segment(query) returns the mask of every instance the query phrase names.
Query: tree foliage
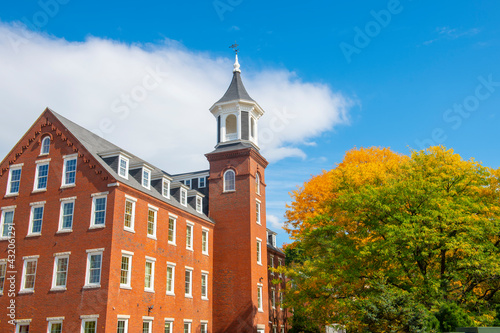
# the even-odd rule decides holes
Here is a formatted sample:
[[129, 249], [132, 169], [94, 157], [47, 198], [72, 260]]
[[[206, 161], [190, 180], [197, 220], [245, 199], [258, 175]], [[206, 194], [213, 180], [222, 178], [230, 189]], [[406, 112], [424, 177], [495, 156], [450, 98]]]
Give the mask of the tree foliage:
[[[452, 151], [440, 146], [412, 153], [410, 158], [381, 148], [353, 149], [346, 154], [344, 161], [331, 170], [313, 178], [300, 189], [292, 193], [293, 201], [287, 213], [287, 229], [294, 242], [289, 247], [294, 250], [297, 258], [286, 270], [291, 280], [287, 301], [289, 306], [301, 308], [304, 315], [317, 324], [342, 323], [352, 331], [364, 332], [370, 314], [380, 325], [375, 332], [418, 332], [422, 329], [431, 333], [435, 316], [445, 304], [455, 304], [477, 325], [492, 325], [496, 314], [495, 305], [500, 303], [500, 198], [499, 171], [488, 168], [473, 160], [464, 160]], [[403, 304], [414, 304], [417, 310], [408, 312]], [[420, 324], [412, 327], [408, 325], [412, 318]], [[385, 294], [392, 303], [382, 303]], [[401, 324], [387, 328], [390, 321]], [[397, 316], [389, 321], [384, 315]]]

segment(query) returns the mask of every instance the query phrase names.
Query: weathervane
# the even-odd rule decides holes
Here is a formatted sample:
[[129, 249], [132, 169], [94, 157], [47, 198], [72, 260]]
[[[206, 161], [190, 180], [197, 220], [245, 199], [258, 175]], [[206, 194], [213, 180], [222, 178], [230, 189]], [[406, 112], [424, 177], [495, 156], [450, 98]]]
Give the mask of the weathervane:
[[231, 48], [235, 51], [236, 55], [237, 55], [239, 51], [238, 46], [239, 46], [236, 42], [235, 40], [235, 43], [228, 48]]

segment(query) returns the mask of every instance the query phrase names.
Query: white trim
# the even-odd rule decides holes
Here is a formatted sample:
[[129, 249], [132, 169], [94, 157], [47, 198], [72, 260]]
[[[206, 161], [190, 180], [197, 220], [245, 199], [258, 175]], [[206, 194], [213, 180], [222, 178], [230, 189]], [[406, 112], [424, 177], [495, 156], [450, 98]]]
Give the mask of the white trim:
[[39, 255], [32, 255], [30, 256], [23, 256], [23, 260], [30, 259], [37, 259], [41, 256]]
[[154, 317], [148, 316], [143, 316], [142, 319], [145, 320], [153, 321], [154, 319]]
[[[120, 288], [125, 289], [132, 289], [131, 284], [132, 266], [132, 262], [134, 253], [129, 251], [123, 250], [121, 250], [122, 254], [120, 262]], [[121, 269], [124, 257], [128, 258], [129, 259], [127, 273], [127, 283], [122, 284], [121, 280], [121, 274], [122, 270]]]
[[17, 205], [11, 205], [13, 206], [9, 206], [1, 207], [0, 210], [4, 211], [2, 210], [13, 210], [17, 208]]
[[[177, 263], [170, 262], [167, 261], [167, 265], [174, 266], [175, 268], [176, 264]], [[4, 259], [2, 260], [6, 260], [8, 259]]]
[[[147, 231], [147, 235], [146, 235], [148, 238], [156, 240], [157, 233], [158, 217], [158, 210], [157, 208], [153, 206], [155, 208], [148, 207], [146, 230]], [[149, 222], [150, 224], [149, 217], [149, 213], [151, 210], [154, 214], [153, 229], [153, 233], [151, 234], [149, 234]]]
[[164, 321], [170, 322], [174, 322], [176, 320], [173, 318], [164, 318]]
[[148, 256], [145, 256], [145, 258], [147, 261], [151, 261], [156, 262], [156, 258]]
[[[100, 228], [105, 227], [106, 223], [107, 208], [108, 208], [107, 196], [109, 192], [105, 192], [103, 193], [99, 193], [91, 195], [92, 199], [91, 219], [89, 228]], [[104, 218], [103, 223], [96, 224], [96, 201], [100, 199], [104, 199]]]
[[[45, 201], [44, 203], [38, 204], [35, 205], [31, 204], [29, 221], [28, 232], [27, 236], [37, 236], [41, 235], [43, 225], [43, 221], [45, 212]], [[34, 220], [34, 216], [35, 210], [39, 208], [42, 208], [42, 215], [41, 220], [40, 231], [33, 232]]]
[[210, 274], [209, 271], [203, 270], [201, 270], [201, 273], [206, 274]]
[[[85, 281], [84, 288], [99, 288], [101, 287], [102, 275], [102, 266], [104, 257], [103, 254], [104, 249], [100, 250], [101, 249], [93, 249], [91, 250], [87, 250], [87, 259], [86, 268]], [[95, 282], [90, 283], [90, 271], [91, 257], [94, 255], [100, 255], [101, 257], [99, 271], [99, 280], [97, 283]]]
[[46, 201], [41, 201], [39, 202], [34, 202], [30, 203], [30, 206], [40, 206], [46, 204]]
[[[6, 196], [18, 196], [21, 189], [22, 169], [23, 164], [19, 165], [20, 164], [16, 165], [13, 165], [9, 166], [9, 170], [8, 179], [7, 183]], [[21, 170], [21, 172], [19, 180], [19, 187], [17, 191], [18, 192], [12, 192], [12, 173], [17, 170]]]
[[48, 162], [47, 163], [51, 161], [51, 158], [47, 158], [47, 159], [36, 160], [35, 163], [36, 164], [44, 163]]
[[191, 319], [184, 319], [183, 322], [186, 323], [191, 323], [194, 321]]
[[[172, 214], [169, 213], [168, 225], [167, 230], [167, 240], [168, 244], [170, 244], [176, 246], [176, 239], [177, 225], [177, 221], [178, 217], [176, 215]], [[170, 226], [170, 222], [171, 218], [173, 221], [173, 227], [174, 225], [173, 232], [173, 239], [171, 242], [169, 239]]]
[[63, 198], [60, 198], [60, 202], [67, 201], [73, 201], [77, 199], [77, 197], [75, 196], [71, 197]]
[[70, 159], [78, 157], [78, 153], [73, 153], [75, 154], [63, 155], [62, 158], [65, 159]]
[[127, 194], [125, 194], [125, 198], [131, 201], [136, 202], [138, 201], [138, 199]]
[[194, 268], [189, 266], [185, 266], [185, 269], [193, 271], [194, 269]]
[[[119, 176], [125, 179], [128, 179], [129, 173], [130, 159], [122, 154], [118, 154], [118, 159], [117, 172]], [[122, 160], [125, 161], [126, 166], [125, 167], [125, 175], [123, 175], [120, 173], [121, 169], [121, 162]]]
[[107, 196], [109, 193], [109, 191], [104, 192], [91, 194], [92, 199], [93, 197], [102, 196]]
[[46, 320], [49, 321], [62, 321], [66, 318], [63, 316], [59, 316], [61, 317], [47, 317]]
[[135, 253], [130, 251], [124, 250], [122, 248], [121, 253], [123, 254], [133, 256], [134, 254]]
[[159, 211], [159, 208], [150, 204], [148, 204], [148, 208], [152, 209], [156, 211]]
[[[136, 207], [137, 199], [134, 198], [129, 196], [125, 195], [125, 202], [124, 207], [125, 205], [124, 218], [124, 230], [135, 233], [135, 223]], [[126, 214], [127, 208], [127, 203], [131, 203], [132, 207], [130, 225], [130, 227], [126, 226], [125, 223]]]
[[119, 315], [118, 313], [117, 318], [118, 319], [130, 319], [131, 316], [129, 315]]
[[[67, 286], [68, 275], [69, 267], [69, 255], [57, 255], [59, 256], [54, 256], [54, 262], [52, 279], [51, 290], [66, 290]], [[66, 272], [66, 277], [65, 284], [62, 286], [56, 286], [57, 276], [57, 267], [58, 261], [59, 259], [63, 259], [66, 258], [67, 260], [67, 264], [65, 274]]]
[[119, 187], [120, 185], [121, 184], [117, 182], [115, 183], [111, 183], [106, 186], [108, 187]]
[[[78, 167], [78, 154], [73, 154], [71, 155], [63, 156], [63, 166], [61, 184], [61, 188], [70, 187], [76, 186], [76, 179]], [[67, 169], [66, 171], [67, 166], [66, 163], [73, 160], [74, 160], [76, 161], [75, 166], [75, 178], [74, 182], [70, 183], [66, 183], [66, 177]]]
[[[175, 295], [175, 268], [176, 264], [175, 263], [167, 262], [167, 268], [166, 273], [165, 275], [167, 280], [166, 283], [166, 295], [176, 296]], [[172, 286], [171, 290], [168, 290], [167, 286], [168, 284], [168, 268], [172, 268], [172, 278], [171, 280]]]
[[20, 163], [18, 164], [14, 164], [9, 166], [9, 168], [16, 168], [14, 169], [22, 168], [24, 165], [24, 163]]
[[67, 252], [63, 252], [55, 253], [53, 254], [54, 258], [56, 256], [67, 256], [71, 255], [71, 251], [65, 251]]
[[81, 314], [80, 319], [94, 319], [99, 318], [99, 314], [93, 314], [91, 315], [82, 315]]
[[144, 291], [149, 292], [154, 292], [155, 273], [155, 264], [156, 260], [157, 259], [146, 256], [145, 265], [144, 267], [146, 268], [146, 264], [149, 263], [151, 263], [151, 272], [150, 283], [150, 287], [148, 287], [144, 286]]
[[88, 249], [87, 248], [86, 253], [103, 252], [104, 252], [105, 248], [98, 248], [96, 249]]

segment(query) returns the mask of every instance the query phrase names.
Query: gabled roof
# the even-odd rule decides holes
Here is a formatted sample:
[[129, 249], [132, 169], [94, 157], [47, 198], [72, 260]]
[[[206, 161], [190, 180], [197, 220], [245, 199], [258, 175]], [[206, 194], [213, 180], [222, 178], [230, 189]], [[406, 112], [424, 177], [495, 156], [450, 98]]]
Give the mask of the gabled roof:
[[228, 89], [224, 95], [216, 104], [228, 102], [236, 100], [244, 100], [252, 102], [256, 102], [249, 96], [243, 84], [240, 73], [241, 72], [235, 71], [230, 85]]
[[118, 173], [106, 163], [101, 155], [111, 152], [123, 153], [130, 157], [130, 165], [144, 164], [152, 168], [152, 175], [158, 177], [158, 175], [164, 175], [171, 178], [171, 175], [149, 163], [111, 143], [50, 109], [46, 110], [53, 114], [84, 147], [103, 168], [119, 182], [129, 186], [148, 195], [165, 202], [175, 207], [213, 223], [205, 214], [201, 214], [188, 205], [187, 207], [182, 205], [172, 196], [168, 199], [154, 189], [149, 190], [145, 188], [133, 177], [124, 178], [118, 175]]

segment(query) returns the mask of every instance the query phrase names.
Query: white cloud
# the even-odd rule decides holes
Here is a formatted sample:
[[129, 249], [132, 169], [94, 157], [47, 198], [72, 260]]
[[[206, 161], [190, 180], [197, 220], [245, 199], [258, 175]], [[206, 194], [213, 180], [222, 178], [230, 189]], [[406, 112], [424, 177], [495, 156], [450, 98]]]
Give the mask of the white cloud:
[[268, 214], [266, 219], [268, 227], [272, 230], [276, 232], [278, 232], [282, 231], [283, 223], [278, 217], [274, 215]]
[[[224, 94], [231, 80], [232, 59], [216, 57], [210, 54], [188, 50], [175, 41], [166, 40], [162, 45], [133, 45], [97, 38], [89, 38], [84, 42], [69, 42], [63, 39], [27, 31], [22, 26], [0, 23], [0, 97], [5, 122], [0, 135], [0, 152], [4, 157], [28, 127], [47, 106], [86, 128], [100, 132], [106, 139], [172, 173], [191, 171], [208, 167], [204, 154], [213, 150], [216, 138], [216, 123], [208, 108]], [[246, 72], [243, 57], [242, 76], [249, 94], [267, 111], [259, 122], [260, 145], [264, 156], [272, 162], [287, 157], [306, 158], [301, 146], [309, 145], [312, 139], [337, 125], [346, 123], [350, 101], [341, 94], [333, 92], [327, 85], [303, 81], [293, 73], [283, 69]]]

